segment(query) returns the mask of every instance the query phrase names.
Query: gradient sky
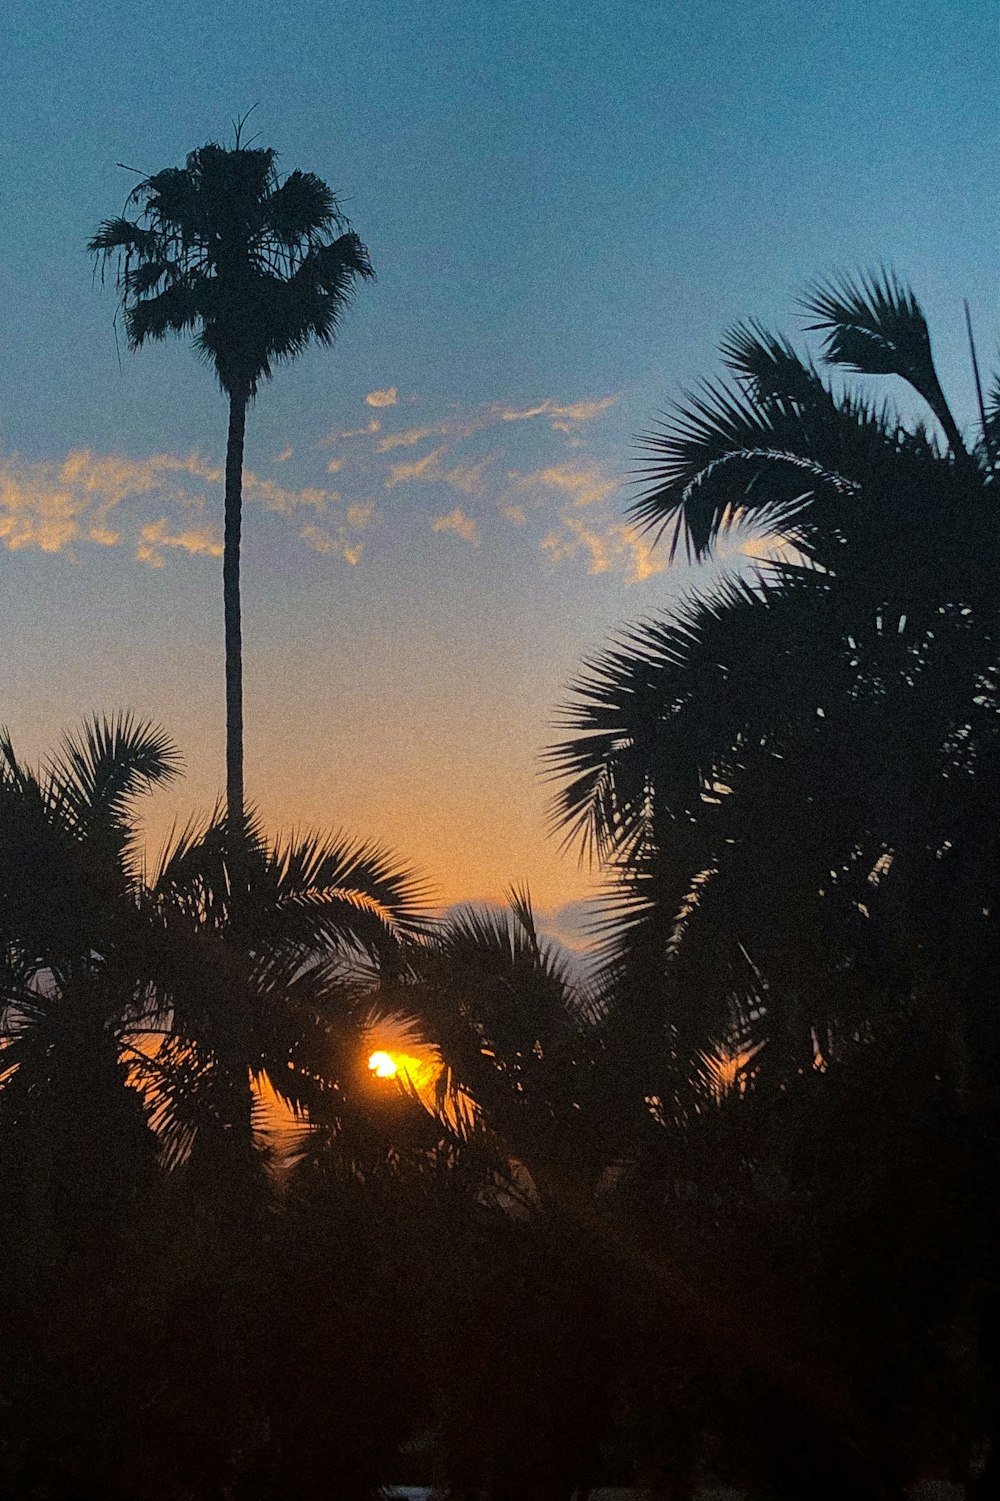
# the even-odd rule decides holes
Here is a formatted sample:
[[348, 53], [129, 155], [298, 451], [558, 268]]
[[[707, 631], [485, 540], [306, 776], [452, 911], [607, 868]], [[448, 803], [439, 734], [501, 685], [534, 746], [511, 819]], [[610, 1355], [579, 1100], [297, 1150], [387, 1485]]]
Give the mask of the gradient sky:
[[248, 430], [244, 572], [248, 789], [272, 827], [337, 826], [390, 843], [427, 873], [441, 902], [499, 897], [507, 882], [527, 880], [554, 929], [564, 931], [590, 878], [546, 836], [537, 757], [565, 683], [616, 623], [661, 607], [685, 581], [624, 524], [634, 439], [683, 387], [715, 369], [713, 349], [727, 326], [748, 314], [790, 327], [796, 291], [815, 274], [889, 261], [913, 280], [930, 316], [945, 383], [966, 420], [973, 414], [960, 299], [968, 295], [986, 359], [996, 347], [1000, 7], [995, 3], [736, 0], [549, 0], [352, 0], [352, 4], [218, 0], [37, 0], [6, 13], [0, 79], [7, 120], [0, 205], [3, 256], [0, 439], [2, 718], [32, 758], [89, 710], [129, 707], [162, 721], [185, 753], [187, 778], [151, 810], [151, 843], [178, 817], [211, 807], [224, 782], [220, 542], [226, 408], [209, 374], [181, 342], [117, 355], [112, 288], [94, 284], [83, 246], [100, 219], [118, 212], [134, 180], [116, 161], [153, 173], [210, 139], [231, 140], [230, 120], [259, 100], [252, 124], [287, 169], [312, 169], [336, 187], [380, 277], [360, 292], [334, 351], [310, 352], [261, 393]]

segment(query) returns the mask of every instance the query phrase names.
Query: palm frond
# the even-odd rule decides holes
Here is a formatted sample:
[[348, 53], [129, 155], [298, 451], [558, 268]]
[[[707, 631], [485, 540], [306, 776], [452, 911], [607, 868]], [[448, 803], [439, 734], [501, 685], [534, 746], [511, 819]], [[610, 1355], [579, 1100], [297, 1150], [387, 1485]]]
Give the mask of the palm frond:
[[1000, 452], [1000, 374], [994, 373], [991, 380], [985, 403], [986, 411], [984, 441], [993, 454]]
[[803, 360], [788, 339], [770, 332], [754, 319], [732, 327], [719, 345], [724, 364], [745, 382], [754, 399], [759, 402], [777, 401], [795, 403], [805, 407], [831, 401], [830, 392], [811, 363]]
[[426, 884], [390, 851], [374, 843], [353, 840], [344, 836], [323, 837], [313, 834], [278, 842], [270, 853], [263, 879], [277, 905], [287, 913], [295, 911], [308, 916], [329, 941], [357, 942], [367, 949], [378, 948], [385, 936], [411, 937], [426, 930]]
[[847, 497], [857, 494], [861, 478], [879, 475], [898, 455], [898, 429], [891, 413], [850, 397], [837, 398], [800, 365], [810, 399], [773, 394], [759, 400], [750, 382], [735, 388], [709, 381], [677, 406], [662, 425], [645, 436], [640, 445], [651, 458], [637, 471], [646, 487], [629, 508], [632, 517], [659, 536], [668, 531], [671, 560], [682, 547], [689, 557], [702, 558], [711, 550], [723, 518], [737, 509], [748, 512], [806, 500], [818, 511], [823, 502], [835, 512]]
[[182, 760], [168, 735], [152, 722], [139, 720], [129, 713], [120, 713], [113, 718], [97, 715], [86, 721], [80, 732], [64, 736], [60, 754], [49, 763], [49, 783], [82, 833], [98, 827], [123, 828], [125, 816], [133, 799], [140, 793], [170, 782], [179, 775]]
[[[768, 588], [732, 578], [712, 594], [691, 594], [671, 614], [631, 628], [613, 646], [590, 660], [555, 722], [575, 733], [545, 751], [546, 775], [562, 783], [551, 807], [552, 826], [563, 829], [566, 845], [578, 844], [584, 855], [606, 859], [636, 854], [652, 836], [654, 804], [661, 815], [682, 823], [697, 814], [718, 783], [736, 770], [742, 738], [763, 734], [784, 708], [782, 694], [792, 692], [793, 675], [805, 672], [808, 647], [797, 638], [806, 610], [830, 588], [825, 575], [788, 565], [773, 567]], [[748, 651], [753, 649], [769, 682], [769, 694], [761, 695], [758, 677], [747, 673]]]
[[288, 247], [298, 246], [304, 239], [312, 240], [315, 236], [340, 226], [343, 222], [336, 196], [326, 183], [314, 174], [295, 170], [267, 197], [264, 207], [265, 222], [277, 241]]
[[956, 457], [966, 456], [965, 446], [944, 395], [935, 366], [926, 318], [911, 288], [890, 271], [884, 268], [853, 277], [842, 275], [814, 283], [801, 298], [801, 306], [816, 319], [807, 330], [825, 333], [824, 359], [860, 374], [892, 374], [904, 379], [925, 400], [942, 427]]
[[[147, 340], [164, 338], [168, 333], [182, 333], [196, 327], [205, 310], [204, 289], [198, 287], [188, 278], [174, 280], [153, 296], [152, 289], [162, 278], [161, 272], [149, 286], [138, 273], [129, 273], [129, 292], [134, 299], [125, 306], [124, 317], [130, 348], [139, 349]], [[159, 272], [159, 262], [155, 269]]]
[[87, 251], [99, 257], [108, 258], [120, 251], [140, 258], [157, 256], [161, 248], [161, 241], [155, 230], [144, 227], [132, 221], [120, 217], [103, 221], [95, 234], [87, 243]]

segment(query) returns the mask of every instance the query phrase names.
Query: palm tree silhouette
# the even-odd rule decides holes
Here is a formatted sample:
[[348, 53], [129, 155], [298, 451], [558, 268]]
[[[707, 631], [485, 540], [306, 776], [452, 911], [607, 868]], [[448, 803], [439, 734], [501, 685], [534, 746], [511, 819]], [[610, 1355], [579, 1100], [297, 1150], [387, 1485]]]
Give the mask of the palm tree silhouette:
[[161, 729], [122, 714], [113, 719], [94, 717], [75, 735], [66, 735], [58, 753], [38, 772], [22, 763], [6, 733], [0, 739], [0, 1120], [5, 1145], [0, 1164], [5, 1196], [22, 1204], [22, 1242], [30, 1256], [44, 1243], [82, 1236], [130, 1190], [136, 1173], [155, 1159], [156, 1147], [133, 1076], [139, 1040], [163, 1018], [142, 974], [143, 928], [138, 902], [142, 881], [134, 808], [138, 795], [174, 780], [180, 767], [177, 753]]
[[190, 153], [183, 168], [169, 168], [145, 179], [130, 193], [127, 205], [139, 209], [138, 217], [104, 220], [87, 247], [102, 263], [117, 256], [117, 281], [130, 348], [173, 334], [194, 333], [194, 345], [214, 371], [230, 405], [225, 478], [224, 596], [226, 681], [226, 796], [232, 860], [236, 859], [244, 823], [242, 648], [240, 597], [240, 556], [243, 452], [247, 406], [278, 365], [296, 358], [312, 340], [330, 345], [356, 281], [374, 276], [365, 245], [349, 227], [334, 193], [317, 175], [296, 170], [280, 178], [274, 150], [241, 146], [238, 126], [234, 149], [211, 143]]
[[[994, 578], [1000, 557], [992, 497], [996, 395], [979, 443], [967, 445], [941, 391], [924, 314], [911, 290], [887, 272], [814, 286], [803, 300], [812, 330], [824, 334], [824, 361], [857, 374], [898, 376], [930, 411], [907, 419], [861, 390], [834, 384], [786, 340], [750, 323], [733, 330], [722, 347], [733, 381], [707, 384], [648, 439], [650, 486], [634, 507], [636, 517], [689, 556], [709, 562], [751, 526], [783, 534], [799, 555], [689, 593], [678, 610], [638, 625], [589, 664], [562, 719], [571, 734], [551, 752], [553, 769], [564, 781], [554, 811], [573, 836], [591, 842], [614, 875], [608, 956], [658, 1030], [660, 1052], [671, 1045], [683, 1070], [712, 1037], [723, 1042], [737, 1012], [767, 1014], [760, 1065], [794, 1075], [871, 1023], [873, 1006], [893, 1026], [907, 997], [933, 994], [947, 954], [957, 977], [989, 965], [997, 858], [993, 791], [1000, 768], [1000, 692], [995, 671], [997, 618]], [[963, 1026], [976, 1031], [983, 1009], [964, 980]], [[664, 1037], [665, 985], [672, 1010]]]
[[256, 1164], [261, 1112], [259, 1090], [262, 1085], [307, 1126], [365, 1112], [366, 1057], [362, 1055], [370, 990], [383, 966], [391, 970], [395, 949], [424, 930], [423, 887], [410, 870], [384, 848], [338, 836], [301, 835], [270, 842], [253, 814], [245, 819], [244, 850], [247, 887], [239, 902], [226, 873], [226, 821], [218, 814], [203, 826], [191, 825], [173, 840], [142, 896], [151, 931], [149, 983], [170, 1023], [164, 1046], [144, 1065], [151, 1109], [167, 1162], [184, 1161], [193, 1149], [210, 1169]]

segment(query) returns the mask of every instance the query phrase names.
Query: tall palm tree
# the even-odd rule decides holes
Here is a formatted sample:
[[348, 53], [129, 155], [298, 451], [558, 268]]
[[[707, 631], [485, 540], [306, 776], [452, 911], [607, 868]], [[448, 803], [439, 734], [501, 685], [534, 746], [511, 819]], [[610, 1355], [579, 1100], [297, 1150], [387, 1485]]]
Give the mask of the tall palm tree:
[[318, 176], [297, 170], [279, 177], [274, 150], [241, 146], [238, 133], [234, 149], [211, 143], [189, 154], [184, 167], [169, 168], [139, 182], [127, 201], [139, 211], [137, 218], [117, 217], [103, 222], [87, 247], [102, 263], [117, 256], [117, 281], [130, 348], [136, 349], [151, 339], [192, 332], [196, 349], [211, 366], [230, 404], [225, 479], [224, 592], [226, 683], [226, 794], [232, 859], [236, 858], [244, 820], [243, 720], [240, 561], [243, 448], [247, 407], [278, 366], [300, 354], [312, 340], [330, 345], [356, 282], [374, 275], [365, 245], [349, 227], [334, 193]]

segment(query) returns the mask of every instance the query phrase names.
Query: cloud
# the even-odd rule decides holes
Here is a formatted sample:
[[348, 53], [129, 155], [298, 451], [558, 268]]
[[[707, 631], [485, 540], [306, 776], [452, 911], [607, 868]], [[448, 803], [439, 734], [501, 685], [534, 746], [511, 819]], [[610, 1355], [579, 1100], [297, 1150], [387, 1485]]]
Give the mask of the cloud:
[[382, 429], [380, 420], [373, 418], [365, 426], [346, 430], [333, 429], [322, 438], [317, 446], [321, 448], [329, 447], [338, 442], [343, 440], [376, 434]]
[[446, 469], [442, 460], [449, 451], [449, 445], [442, 444], [416, 460], [390, 464], [388, 477], [385, 481], [385, 488], [389, 490], [400, 484], [418, 482], [437, 482], [446, 484], [466, 496], [476, 496], [482, 492], [485, 472], [495, 460], [495, 455], [490, 455], [475, 463], [461, 462]]
[[739, 566], [743, 561], [766, 566], [774, 564], [809, 567], [810, 559], [800, 546], [796, 535], [795, 520], [779, 507], [748, 512], [745, 508], [729, 505], [722, 516], [713, 552], [714, 559], [723, 566]]
[[605, 467], [598, 462], [571, 461], [566, 463], [553, 465], [525, 474], [512, 471], [508, 476], [519, 491], [553, 490], [569, 497], [574, 505], [580, 507], [594, 505], [607, 500], [619, 490], [620, 482], [609, 474]]
[[292, 446], [289, 445], [284, 448], [278, 454], [274, 456], [273, 462], [278, 463], [284, 463], [292, 457], [294, 451]]
[[326, 467], [326, 472], [332, 474], [339, 472], [343, 468], [345, 461], [343, 458], [336, 458], [329, 461]]
[[395, 385], [385, 389], [376, 389], [366, 394], [365, 401], [371, 408], [387, 408], [396, 405], [398, 400], [398, 390]]
[[523, 506], [518, 504], [506, 504], [501, 507], [502, 513], [511, 524], [518, 526], [526, 525], [527, 515]]
[[109, 547], [121, 540], [121, 527], [111, 524], [112, 513], [127, 499], [153, 494], [192, 509], [202, 509], [205, 497], [188, 483], [191, 479], [215, 485], [223, 483], [223, 471], [194, 453], [185, 456], [154, 454], [139, 460], [116, 454], [101, 455], [85, 449], [73, 451], [60, 461], [30, 461], [13, 454], [0, 458], [0, 543], [11, 550], [31, 547], [50, 553], [64, 550], [82, 538]]
[[165, 567], [164, 548], [177, 548], [192, 555], [223, 556], [223, 547], [212, 527], [193, 528], [173, 533], [169, 531], [166, 517], [146, 525], [142, 528], [136, 550], [136, 559], [155, 568]]
[[568, 510], [560, 516], [561, 526], [551, 529], [538, 545], [554, 567], [581, 554], [589, 558], [588, 573], [592, 576], [603, 574], [617, 564], [625, 564], [627, 569], [625, 583], [639, 583], [663, 571], [666, 566], [665, 556], [654, 556], [652, 545], [635, 528], [627, 524], [612, 522], [601, 527], [586, 524], [583, 519]]
[[536, 926], [544, 936], [553, 938], [564, 947], [576, 954], [585, 954], [597, 947], [595, 931], [603, 915], [600, 903], [590, 899], [577, 899], [554, 909], [535, 911]]
[[376, 444], [376, 452], [383, 453], [401, 447], [410, 447], [430, 437], [450, 437], [456, 443], [475, 434], [485, 428], [495, 425], [498, 419], [496, 409], [490, 407], [479, 411], [455, 414], [435, 423], [387, 432]]
[[305, 524], [299, 531], [299, 536], [314, 551], [322, 555], [339, 557], [353, 567], [357, 565], [364, 551], [365, 543], [350, 533], [365, 529], [377, 513], [373, 501], [351, 503], [346, 509], [345, 522], [338, 523], [331, 529], [322, 528], [312, 523]]
[[374, 516], [375, 510], [374, 502], [365, 503], [355, 503], [348, 506], [346, 513], [348, 524], [355, 529], [363, 529]]
[[340, 492], [316, 487], [286, 488], [266, 479], [262, 479], [252, 471], [244, 469], [243, 478], [243, 495], [245, 500], [259, 502], [272, 512], [288, 514], [301, 507], [308, 506], [321, 513], [341, 498]]
[[482, 490], [484, 474], [489, 465], [493, 462], [494, 456], [491, 455], [477, 463], [459, 464], [443, 472], [441, 478], [453, 488], [468, 496], [478, 495]]
[[349, 540], [345, 529], [341, 527], [334, 534], [313, 524], [307, 524], [300, 529], [299, 535], [313, 551], [323, 555], [339, 556], [351, 566], [356, 566], [364, 552], [364, 543], [360, 541], [353, 542]]
[[[0, 546], [12, 550], [33, 548], [46, 553], [66, 552], [82, 542], [111, 548], [122, 544], [139, 563], [160, 570], [172, 556], [222, 556], [221, 530], [196, 519], [205, 506], [207, 486], [213, 487], [215, 509], [220, 510], [225, 471], [195, 453], [181, 456], [161, 453], [138, 459], [78, 449], [59, 461], [30, 461], [14, 455], [0, 456]], [[244, 473], [244, 498], [278, 514], [300, 518], [304, 507], [315, 513], [313, 522], [298, 528], [298, 534], [314, 551], [339, 557], [354, 566], [365, 550], [361, 535], [377, 516], [376, 504], [362, 495], [345, 502], [339, 491], [317, 486], [282, 486], [247, 469]], [[321, 518], [331, 518], [322, 527], [316, 524]]]
[[497, 409], [497, 415], [501, 421], [510, 422], [546, 417], [555, 431], [571, 433], [579, 426], [593, 420], [620, 400], [621, 393], [617, 392], [602, 398], [583, 399], [564, 404], [559, 404], [548, 398], [532, 406], [520, 409], [510, 407]]
[[609, 550], [602, 535], [570, 515], [564, 518], [564, 529], [551, 529], [539, 544], [541, 550], [548, 554], [550, 563], [555, 566], [575, 556], [583, 550], [590, 554], [590, 565], [587, 571], [592, 575], [599, 575], [609, 570], [610, 564]]
[[480, 537], [476, 520], [468, 516], [460, 507], [456, 507], [450, 514], [436, 517], [432, 524], [432, 532], [437, 533], [452, 532], [473, 546], [480, 546]]
[[446, 445], [441, 445], [418, 460], [391, 464], [389, 476], [385, 483], [386, 489], [392, 489], [398, 484], [411, 482], [417, 480], [430, 480], [442, 478], [441, 459], [448, 450]]
[[434, 426], [414, 428], [387, 433], [376, 442], [376, 452], [384, 453], [400, 447], [408, 447], [413, 446], [429, 437], [443, 435], [449, 430], [447, 424], [439, 424]]

